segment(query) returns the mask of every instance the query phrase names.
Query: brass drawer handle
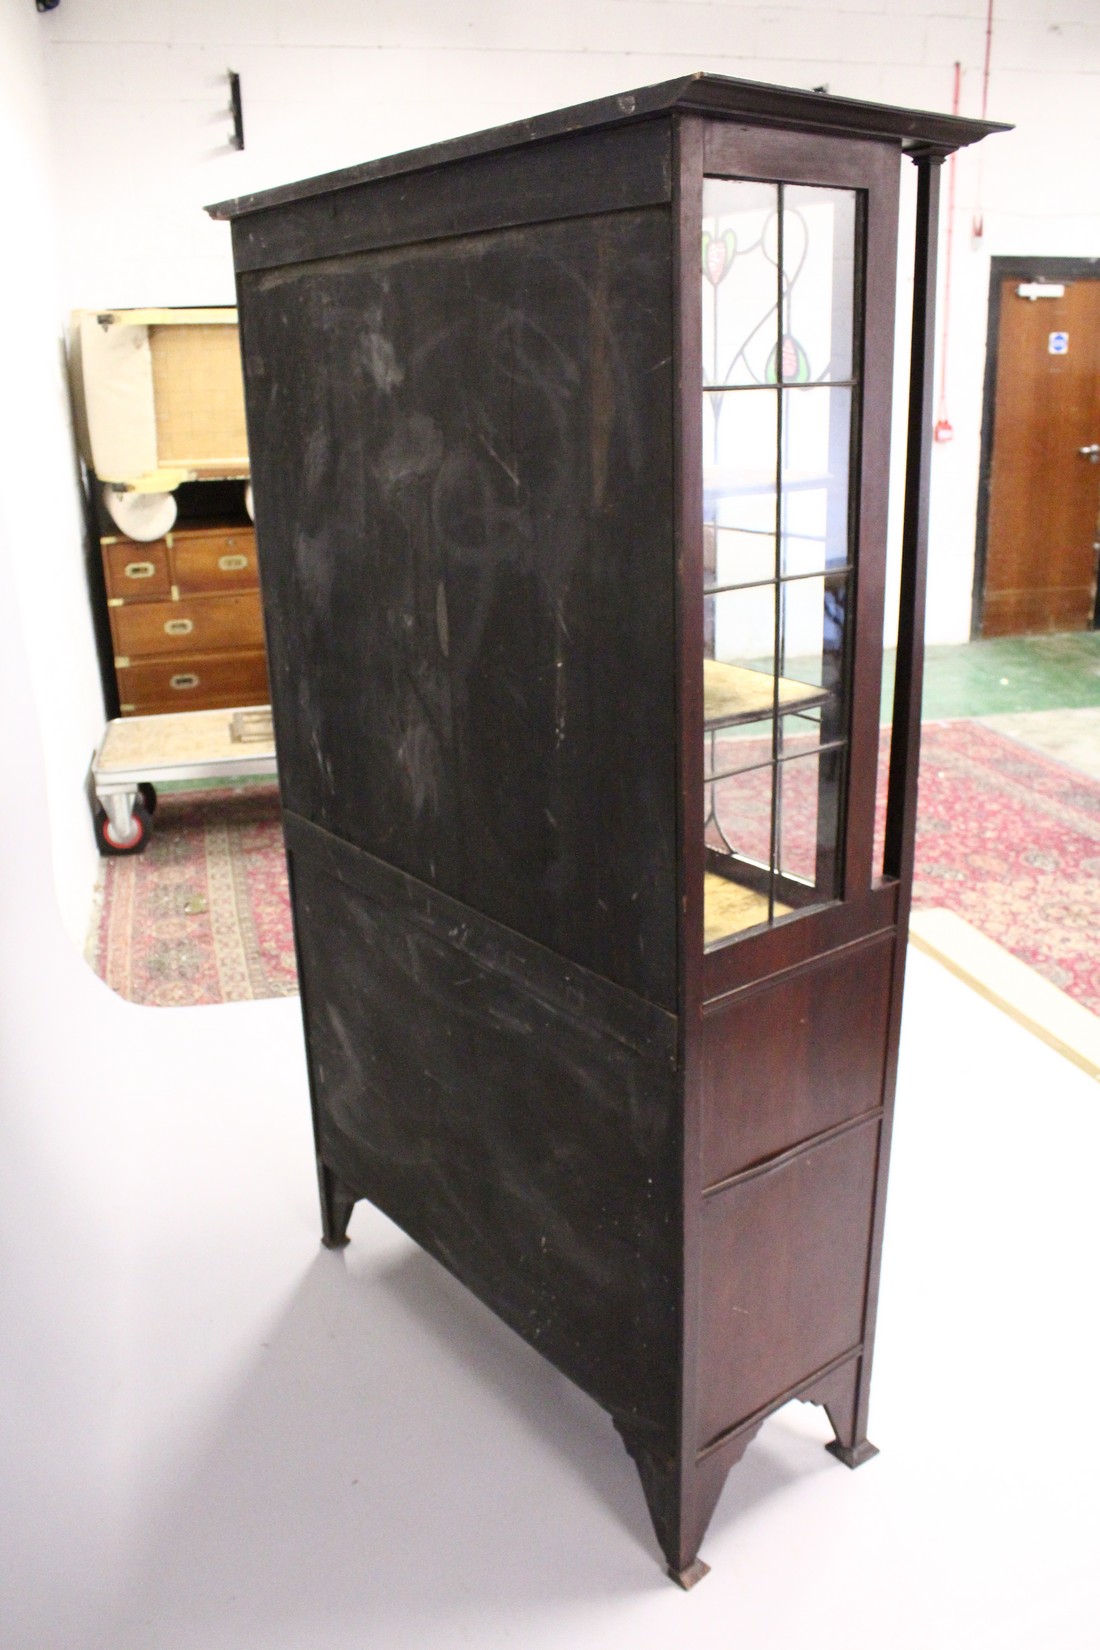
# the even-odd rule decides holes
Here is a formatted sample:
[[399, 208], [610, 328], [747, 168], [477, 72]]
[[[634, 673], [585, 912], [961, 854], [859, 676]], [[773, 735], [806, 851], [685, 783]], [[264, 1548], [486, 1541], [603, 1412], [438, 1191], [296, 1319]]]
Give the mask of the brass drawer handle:
[[145, 579], [155, 575], [156, 567], [152, 561], [133, 561], [124, 566], [124, 576], [131, 579]]
[[186, 618], [175, 618], [164, 623], [164, 632], [171, 636], [187, 636], [193, 631], [194, 625], [193, 620]]
[[170, 677], [169, 686], [175, 690], [189, 690], [199, 687], [199, 677], [193, 673], [179, 673]]
[[230, 554], [221, 556], [218, 561], [219, 570], [227, 572], [233, 572], [246, 569], [248, 565], [248, 557], [241, 554]]

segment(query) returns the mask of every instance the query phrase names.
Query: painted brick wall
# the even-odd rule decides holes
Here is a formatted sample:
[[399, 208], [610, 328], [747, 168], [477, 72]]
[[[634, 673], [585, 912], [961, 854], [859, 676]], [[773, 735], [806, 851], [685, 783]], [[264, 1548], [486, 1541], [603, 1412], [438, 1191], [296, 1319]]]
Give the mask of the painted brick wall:
[[[834, 93], [948, 109], [956, 59], [963, 67], [962, 112], [979, 112], [987, 0], [802, 0], [801, 4], [700, 3], [696, 0], [564, 0], [538, 7], [515, 0], [311, 0], [66, 0], [41, 20], [63, 224], [62, 277], [67, 302], [75, 305], [225, 302], [232, 294], [228, 232], [200, 211], [205, 202], [699, 68], [801, 86], [827, 84]], [[990, 253], [1095, 254], [1100, 248], [1095, 162], [1100, 136], [1100, 0], [997, 0], [989, 113], [1017, 123], [1017, 131], [959, 158], [948, 407], [957, 438], [935, 456], [929, 638], [956, 641], [968, 634]], [[247, 147], [242, 155], [228, 148], [226, 70], [232, 66], [243, 78]], [[984, 238], [971, 245], [970, 218], [979, 199], [984, 209]]]

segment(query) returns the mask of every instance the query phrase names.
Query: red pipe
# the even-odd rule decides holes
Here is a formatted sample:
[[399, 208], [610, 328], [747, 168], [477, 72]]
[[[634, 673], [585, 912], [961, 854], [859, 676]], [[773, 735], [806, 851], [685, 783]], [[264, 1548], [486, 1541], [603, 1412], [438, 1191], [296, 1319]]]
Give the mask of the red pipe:
[[[949, 157], [948, 195], [947, 208], [948, 215], [945, 252], [943, 313], [940, 359], [941, 372], [938, 417], [933, 432], [935, 442], [946, 442], [952, 440], [954, 432], [947, 415], [947, 365], [955, 216], [956, 182], [956, 152]], [[961, 88], [961, 63], [956, 61], [954, 68], [954, 80], [952, 112], [955, 116], [959, 113]]]
[[[981, 105], [981, 119], [985, 119], [987, 115], [994, 16], [994, 0], [988, 0]], [[977, 205], [972, 220], [972, 237], [976, 241], [981, 239], [984, 231], [984, 225], [981, 199], [982, 153], [979, 151], [978, 162], [979, 192]]]

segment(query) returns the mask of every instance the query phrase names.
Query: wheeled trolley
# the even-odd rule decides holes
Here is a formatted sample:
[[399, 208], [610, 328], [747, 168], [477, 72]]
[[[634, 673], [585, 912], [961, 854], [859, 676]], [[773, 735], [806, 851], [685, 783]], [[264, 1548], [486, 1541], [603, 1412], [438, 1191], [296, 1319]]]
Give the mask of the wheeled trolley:
[[270, 706], [221, 709], [118, 719], [109, 722], [91, 765], [93, 813], [97, 845], [104, 856], [143, 852], [149, 841], [158, 783], [217, 778], [234, 779], [275, 775], [276, 757]]

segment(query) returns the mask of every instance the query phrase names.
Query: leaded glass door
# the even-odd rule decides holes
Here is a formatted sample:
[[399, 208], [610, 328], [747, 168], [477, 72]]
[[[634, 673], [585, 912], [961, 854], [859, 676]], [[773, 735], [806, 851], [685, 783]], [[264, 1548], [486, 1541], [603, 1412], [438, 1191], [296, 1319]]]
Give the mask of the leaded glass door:
[[839, 897], [850, 737], [851, 624], [856, 566], [858, 428], [861, 408], [859, 286], [862, 197], [858, 189], [750, 179], [703, 178], [701, 261], [704, 795], [704, 944], [712, 948]]

